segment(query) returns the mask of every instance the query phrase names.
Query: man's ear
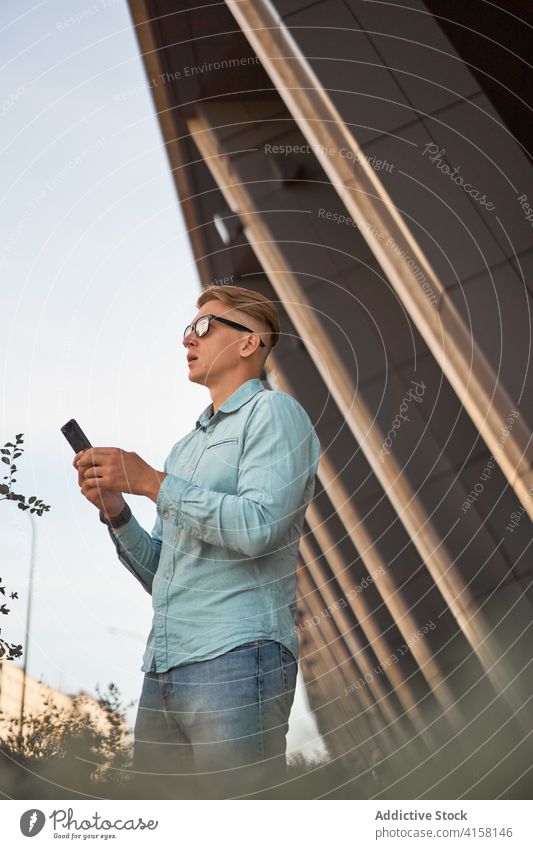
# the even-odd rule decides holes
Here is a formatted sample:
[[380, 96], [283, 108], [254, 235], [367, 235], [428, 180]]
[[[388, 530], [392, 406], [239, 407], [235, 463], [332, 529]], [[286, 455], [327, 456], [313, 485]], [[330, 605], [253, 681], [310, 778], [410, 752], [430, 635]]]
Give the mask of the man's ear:
[[247, 357], [251, 356], [260, 348], [259, 337], [248, 337], [244, 342], [241, 347], [240, 352], [241, 356]]

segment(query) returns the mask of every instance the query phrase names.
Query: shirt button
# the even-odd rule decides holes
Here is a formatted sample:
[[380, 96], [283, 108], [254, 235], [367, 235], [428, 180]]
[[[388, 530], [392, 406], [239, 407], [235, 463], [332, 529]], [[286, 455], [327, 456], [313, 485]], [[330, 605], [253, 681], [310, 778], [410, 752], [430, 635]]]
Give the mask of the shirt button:
[[164, 519], [168, 519], [169, 515], [168, 511], [164, 511], [163, 514], [162, 513]]

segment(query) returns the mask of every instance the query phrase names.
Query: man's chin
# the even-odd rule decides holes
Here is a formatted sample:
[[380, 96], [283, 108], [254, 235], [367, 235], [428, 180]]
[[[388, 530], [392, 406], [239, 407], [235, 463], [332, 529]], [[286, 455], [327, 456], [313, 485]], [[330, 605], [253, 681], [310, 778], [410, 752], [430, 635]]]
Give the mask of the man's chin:
[[188, 374], [188, 378], [190, 382], [195, 383], [201, 385], [205, 385], [205, 376], [202, 372], [196, 373], [190, 369]]

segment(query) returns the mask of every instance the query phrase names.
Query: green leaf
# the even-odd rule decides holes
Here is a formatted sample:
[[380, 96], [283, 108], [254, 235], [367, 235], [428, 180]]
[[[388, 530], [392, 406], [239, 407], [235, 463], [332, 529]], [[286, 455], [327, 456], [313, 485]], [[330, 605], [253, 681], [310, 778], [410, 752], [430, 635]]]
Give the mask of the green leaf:
[[0, 449], [0, 453], [1, 453], [5, 455], [9, 455], [11, 453], [8, 449], [2, 448], [4, 449]]
[[36, 501], [36, 496], [32, 496], [28, 499], [28, 503], [31, 504], [35, 501]]
[[3, 463], [9, 464], [10, 461], [9, 458], [5, 457], [1, 457]]
[[16, 440], [18, 441], [22, 438], [23, 434], [24, 433], [21, 433], [16, 435]]

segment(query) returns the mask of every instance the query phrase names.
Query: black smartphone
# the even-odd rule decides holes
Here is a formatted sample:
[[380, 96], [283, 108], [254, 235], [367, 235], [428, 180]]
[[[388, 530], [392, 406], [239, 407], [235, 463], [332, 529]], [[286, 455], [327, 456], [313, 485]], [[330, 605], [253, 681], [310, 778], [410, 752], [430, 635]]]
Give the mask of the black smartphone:
[[75, 452], [75, 453], [92, 447], [91, 443], [81, 429], [78, 423], [74, 419], [70, 419], [66, 424], [61, 427], [61, 431]]

